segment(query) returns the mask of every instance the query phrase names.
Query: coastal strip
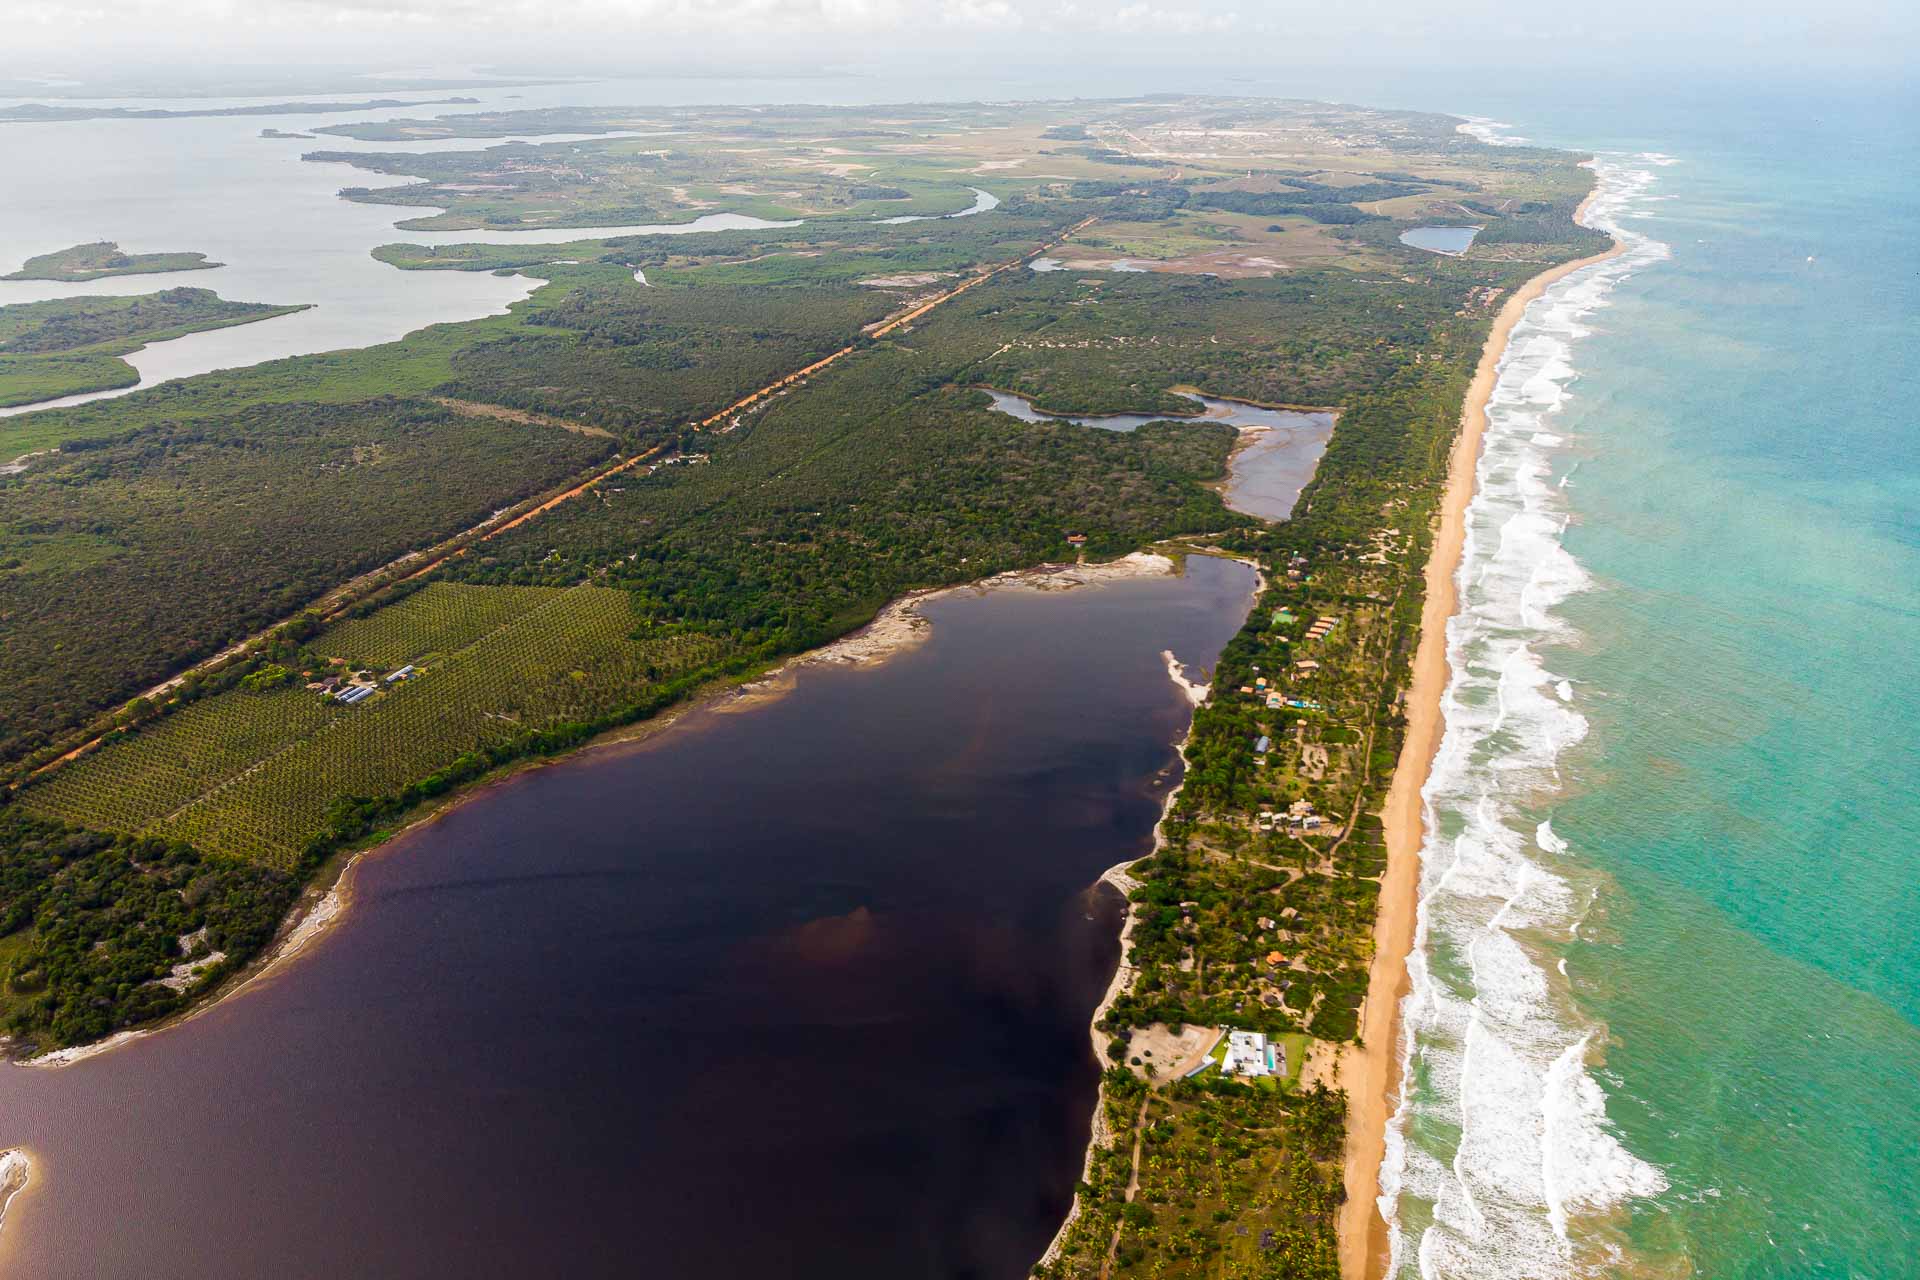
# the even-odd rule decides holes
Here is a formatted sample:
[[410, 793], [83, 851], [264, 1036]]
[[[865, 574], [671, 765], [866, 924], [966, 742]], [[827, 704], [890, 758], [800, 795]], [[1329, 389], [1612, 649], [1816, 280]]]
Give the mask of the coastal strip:
[[[1128, 858], [1106, 869], [1089, 891], [1104, 883], [1118, 891], [1127, 900], [1122, 929], [1119, 960], [1108, 986], [1089, 1021], [1089, 1038], [1096, 1062], [1101, 1059], [1105, 1044], [1098, 1026], [1119, 995], [1130, 987], [1136, 971], [1128, 960], [1128, 949], [1139, 916], [1130, 897], [1142, 884], [1128, 872], [1132, 866], [1166, 846], [1165, 825], [1179, 797], [1181, 784], [1168, 789], [1153, 831], [1153, 846], [1147, 854]], [[1185, 665], [1170, 650], [1161, 652], [1170, 681], [1194, 709], [1204, 704], [1211, 692], [1211, 684], [1194, 681]], [[1102, 1145], [1106, 1139], [1103, 1105], [1096, 1099], [1094, 1114], [1094, 1141], [1089, 1144], [1088, 1158], [1090, 1162], [1094, 1145]], [[1188, 730], [1174, 745], [1183, 773], [1188, 764], [1186, 751], [1191, 738], [1191, 721]], [[1078, 1199], [1056, 1235], [1054, 1245], [1059, 1245], [1078, 1210]], [[1257, 583], [1250, 599], [1257, 600], [1262, 586]], [[1043, 1261], [1050, 1261], [1055, 1249], [1051, 1245]]]
[[[1139, 917], [1132, 895], [1142, 884], [1129, 874], [1129, 868], [1166, 846], [1165, 826], [1181, 793], [1192, 730], [1192, 722], [1174, 747], [1182, 768], [1183, 781], [1168, 789], [1153, 834], [1153, 847], [1147, 854], [1129, 857], [1107, 869], [1087, 890], [1091, 895], [1103, 884], [1118, 892], [1125, 903], [1117, 966], [1088, 1023], [1090, 1046], [1095, 1063], [1103, 1061], [1103, 1043], [1099, 1025], [1119, 996], [1130, 988], [1138, 973], [1128, 959]], [[1090, 1179], [1097, 1153], [1112, 1146], [1114, 1137], [1106, 1118], [1106, 1086], [1104, 1078], [1096, 1090], [1081, 1177], [1083, 1183]], [[1212, 685], [1194, 680], [1185, 665], [1169, 650], [1162, 653], [1169, 680], [1195, 709], [1206, 703]], [[1081, 1212], [1081, 1196], [1077, 1191], [1058, 1229], [1035, 1266], [1043, 1269], [1055, 1263]], [[1257, 561], [1241, 560], [1254, 569], [1255, 579], [1248, 603], [1257, 602], [1266, 584]]]
[[[1378, 1204], [1387, 1127], [1399, 1085], [1399, 1009], [1409, 988], [1408, 963], [1416, 925], [1420, 854], [1427, 828], [1422, 792], [1445, 729], [1441, 700], [1451, 677], [1447, 645], [1448, 622], [1457, 610], [1457, 577], [1491, 394], [1511, 335], [1529, 306], [1554, 284], [1577, 271], [1619, 255], [1627, 247], [1618, 240], [1606, 252], [1557, 266], [1532, 278], [1506, 302], [1493, 323], [1463, 407], [1461, 428], [1452, 452], [1439, 523], [1425, 573], [1425, 594], [1412, 678], [1406, 701], [1406, 735], [1385, 802], [1383, 821], [1387, 858], [1374, 931], [1374, 955], [1361, 1014], [1359, 1043], [1342, 1049], [1334, 1080], [1348, 1095], [1348, 1132], [1345, 1161], [1346, 1196], [1338, 1221], [1341, 1274], [1349, 1280], [1373, 1280], [1386, 1274], [1390, 1259], [1389, 1230]], [[1598, 187], [1577, 209], [1574, 220], [1583, 224]]]

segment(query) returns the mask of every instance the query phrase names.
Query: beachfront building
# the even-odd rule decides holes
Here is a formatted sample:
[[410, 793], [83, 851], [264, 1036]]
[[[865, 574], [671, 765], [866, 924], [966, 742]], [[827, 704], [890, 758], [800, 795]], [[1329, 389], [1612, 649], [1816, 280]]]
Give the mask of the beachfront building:
[[1228, 1034], [1228, 1046], [1220, 1068], [1222, 1075], [1252, 1078], [1269, 1076], [1275, 1073], [1275, 1048], [1264, 1033], [1229, 1029]]

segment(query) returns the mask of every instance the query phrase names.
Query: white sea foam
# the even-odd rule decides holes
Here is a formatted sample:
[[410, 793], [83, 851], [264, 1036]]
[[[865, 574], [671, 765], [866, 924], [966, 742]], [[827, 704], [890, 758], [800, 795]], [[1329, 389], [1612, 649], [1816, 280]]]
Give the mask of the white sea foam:
[[[1451, 680], [1443, 698], [1447, 729], [1423, 794], [1429, 829], [1401, 1039], [1403, 1095], [1389, 1130], [1380, 1205], [1392, 1228], [1392, 1274], [1432, 1280], [1560, 1277], [1595, 1273], [1609, 1257], [1582, 1237], [1582, 1217], [1664, 1189], [1661, 1172], [1626, 1150], [1611, 1131], [1591, 1059], [1605, 1035], [1568, 998], [1564, 967], [1543, 948], [1573, 937], [1592, 902], [1554, 869], [1578, 852], [1537, 813], [1559, 785], [1558, 758], [1587, 732], [1568, 682], [1547, 670], [1539, 651], [1572, 635], [1556, 609], [1590, 579], [1561, 543], [1568, 517], [1555, 459], [1568, 433], [1555, 420], [1574, 394], [1576, 348], [1622, 278], [1667, 255], [1665, 246], [1623, 226], [1667, 157], [1601, 157], [1594, 162], [1600, 181], [1586, 218], [1622, 240], [1626, 252], [1565, 277], [1528, 308], [1500, 361], [1459, 573], [1460, 609], [1447, 630]], [[1473, 121], [1462, 130], [1494, 146], [1517, 143], [1497, 121]]]
[[1530, 141], [1523, 137], [1505, 132], [1513, 127], [1509, 124], [1484, 117], [1468, 117], [1466, 122], [1458, 127], [1458, 131], [1486, 144], [1496, 146], [1516, 146], [1525, 145]]

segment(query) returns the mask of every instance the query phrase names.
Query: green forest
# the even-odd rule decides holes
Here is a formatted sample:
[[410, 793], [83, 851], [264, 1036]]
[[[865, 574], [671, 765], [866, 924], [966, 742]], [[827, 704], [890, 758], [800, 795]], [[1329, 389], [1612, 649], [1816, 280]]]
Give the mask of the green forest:
[[65, 299], [0, 306], [0, 407], [30, 404], [67, 395], [130, 386], [140, 381], [137, 370], [119, 357], [136, 351], [149, 343], [181, 337], [191, 333], [266, 320], [304, 309], [299, 307], [223, 301], [211, 290], [181, 287], [141, 296]]
[[424, 401], [375, 399], [348, 405], [283, 406], [143, 427], [118, 438], [67, 442], [60, 454], [7, 483], [0, 519], [0, 614], [7, 618], [6, 642], [0, 645], [0, 747], [10, 759], [30, 755], [65, 731], [211, 652], [306, 605], [333, 586], [557, 483], [610, 453], [611, 441], [565, 431], [461, 415]]

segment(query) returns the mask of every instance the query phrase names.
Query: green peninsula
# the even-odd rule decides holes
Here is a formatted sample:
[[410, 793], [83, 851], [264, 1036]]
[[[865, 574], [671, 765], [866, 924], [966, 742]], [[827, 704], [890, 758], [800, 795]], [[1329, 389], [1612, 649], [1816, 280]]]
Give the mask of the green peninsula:
[[0, 278], [12, 281], [40, 280], [44, 281], [77, 282], [127, 275], [212, 269], [225, 265], [208, 260], [203, 252], [173, 252], [134, 254], [123, 253], [115, 241], [99, 241], [28, 258], [22, 268]]
[[62, 299], [0, 307], [0, 408], [26, 405], [67, 396], [136, 385], [140, 374], [122, 358], [150, 344], [200, 332], [273, 318], [306, 309], [306, 305], [283, 306], [226, 301], [210, 290], [183, 287], [143, 296]]

